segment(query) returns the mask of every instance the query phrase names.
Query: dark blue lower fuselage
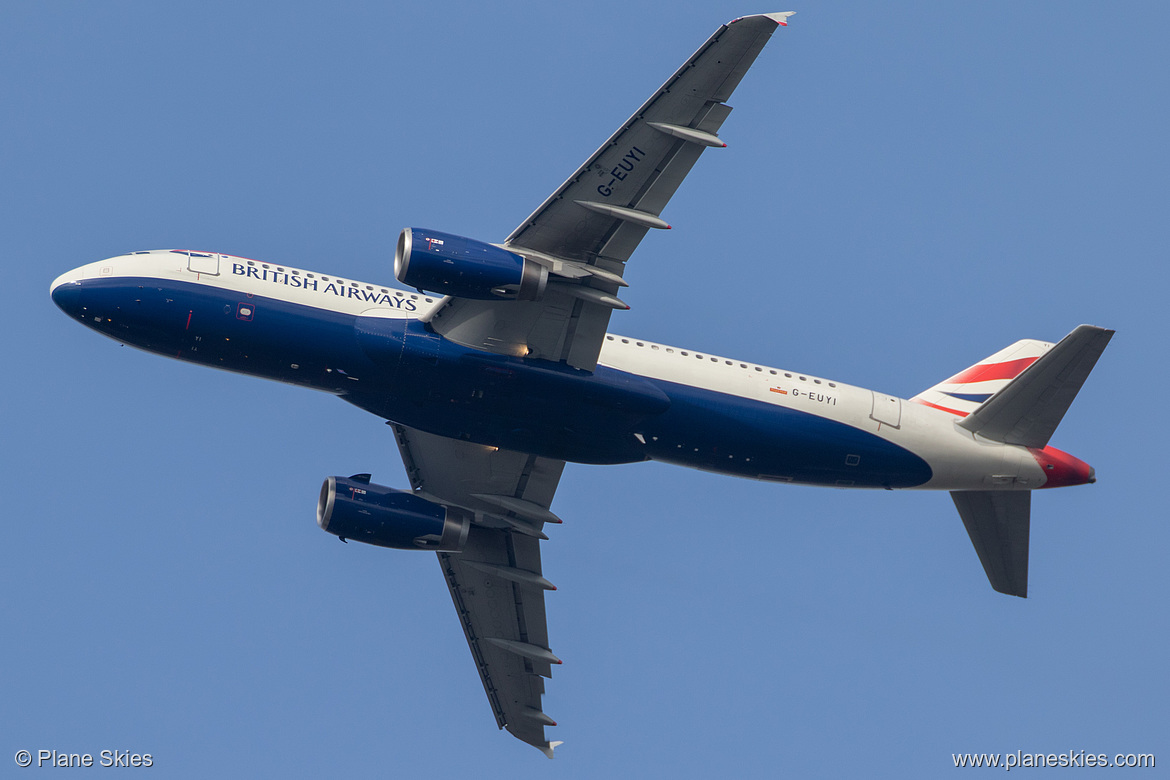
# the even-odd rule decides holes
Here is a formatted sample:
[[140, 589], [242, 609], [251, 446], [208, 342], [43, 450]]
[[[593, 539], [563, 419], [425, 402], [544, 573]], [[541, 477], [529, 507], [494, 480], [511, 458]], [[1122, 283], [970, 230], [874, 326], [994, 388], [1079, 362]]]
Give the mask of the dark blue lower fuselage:
[[773, 404], [598, 366], [592, 373], [553, 362], [493, 354], [460, 346], [435, 334], [416, 319], [359, 316], [200, 284], [123, 277], [91, 280], [57, 289], [53, 298], [64, 311], [118, 341], [183, 360], [328, 391], [384, 419], [443, 436], [575, 462], [622, 463], [653, 459], [734, 475], [822, 485], [901, 488], [924, 484], [932, 473], [922, 458], [873, 434], [836, 421]]

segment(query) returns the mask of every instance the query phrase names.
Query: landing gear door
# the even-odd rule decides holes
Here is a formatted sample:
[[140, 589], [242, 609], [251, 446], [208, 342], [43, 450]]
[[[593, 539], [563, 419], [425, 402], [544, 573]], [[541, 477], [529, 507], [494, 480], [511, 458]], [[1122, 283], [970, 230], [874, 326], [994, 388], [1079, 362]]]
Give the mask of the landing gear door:
[[215, 253], [207, 253], [191, 251], [187, 253], [189, 257], [188, 264], [188, 270], [196, 273], [208, 275], [219, 275], [219, 267], [220, 255]]
[[871, 418], [881, 424], [887, 425], [896, 429], [900, 427], [901, 407], [901, 399], [872, 391], [872, 403]]

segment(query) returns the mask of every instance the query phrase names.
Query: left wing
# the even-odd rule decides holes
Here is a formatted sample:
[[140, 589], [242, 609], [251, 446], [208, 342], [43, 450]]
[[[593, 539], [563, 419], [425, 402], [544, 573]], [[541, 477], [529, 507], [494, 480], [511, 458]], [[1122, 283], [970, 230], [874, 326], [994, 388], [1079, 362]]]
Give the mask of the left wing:
[[559, 361], [588, 371], [595, 367], [612, 309], [628, 308], [616, 295], [623, 282], [624, 265], [650, 228], [670, 228], [659, 215], [705, 148], [727, 146], [715, 135], [732, 109], [725, 104], [778, 25], [786, 25], [791, 12], [742, 17], [720, 27], [590, 158], [508, 237], [503, 247], [549, 268], [549, 285], [540, 301], [490, 301], [449, 298], [429, 316], [434, 331], [462, 345], [489, 351]]
[[543, 727], [557, 724], [542, 711], [543, 678], [551, 678], [551, 665], [561, 662], [549, 649], [543, 591], [556, 589], [542, 574], [539, 545], [545, 522], [561, 522], [548, 508], [563, 470], [564, 462], [437, 436], [395, 424], [394, 431], [414, 493], [464, 507], [477, 513], [464, 550], [459, 553], [436, 553], [498, 725], [551, 757], [558, 742], [548, 742]]

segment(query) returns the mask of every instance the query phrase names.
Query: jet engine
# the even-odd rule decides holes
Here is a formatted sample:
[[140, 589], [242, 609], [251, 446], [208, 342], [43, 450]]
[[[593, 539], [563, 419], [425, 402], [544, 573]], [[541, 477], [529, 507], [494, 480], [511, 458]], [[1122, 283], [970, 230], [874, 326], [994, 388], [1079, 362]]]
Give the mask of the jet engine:
[[548, 281], [548, 268], [497, 246], [450, 234], [418, 228], [405, 228], [400, 235], [395, 252], [394, 269], [396, 278], [406, 285], [437, 294], [484, 300], [539, 300]]
[[317, 511], [317, 522], [322, 529], [345, 540], [350, 539], [378, 546], [401, 549], [423, 549], [452, 552], [461, 551], [466, 542], [473, 514], [460, 508], [441, 505], [410, 493], [370, 483], [368, 474], [359, 474], [348, 478], [333, 476], [327, 478], [322, 486]]

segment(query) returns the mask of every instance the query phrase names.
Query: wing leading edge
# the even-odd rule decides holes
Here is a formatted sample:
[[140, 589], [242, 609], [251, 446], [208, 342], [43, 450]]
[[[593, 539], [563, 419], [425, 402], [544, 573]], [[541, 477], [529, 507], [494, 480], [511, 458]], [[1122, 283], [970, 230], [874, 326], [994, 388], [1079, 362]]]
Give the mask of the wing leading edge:
[[429, 319], [436, 332], [466, 346], [504, 354], [522, 355], [563, 362], [589, 371], [595, 367], [612, 309], [628, 307], [617, 298], [626, 262], [650, 228], [670, 228], [659, 216], [705, 148], [726, 146], [716, 135], [732, 109], [725, 104], [778, 25], [784, 25], [791, 12], [743, 17], [720, 27], [624, 124], [505, 240], [504, 247], [550, 268], [550, 281], [543, 299], [535, 302], [448, 299]]

